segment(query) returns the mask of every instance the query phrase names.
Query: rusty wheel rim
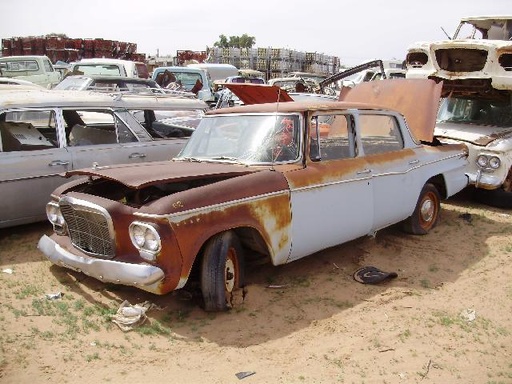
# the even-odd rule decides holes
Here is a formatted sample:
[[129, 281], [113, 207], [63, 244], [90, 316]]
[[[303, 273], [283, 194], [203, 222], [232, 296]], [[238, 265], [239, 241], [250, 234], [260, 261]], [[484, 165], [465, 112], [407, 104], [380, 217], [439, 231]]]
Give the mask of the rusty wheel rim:
[[227, 293], [232, 293], [235, 288], [237, 284], [237, 278], [238, 280], [237, 271], [237, 261], [236, 252], [234, 248], [230, 248], [226, 259], [225, 268], [225, 289]]
[[419, 213], [419, 218], [421, 227], [426, 230], [430, 229], [433, 225], [437, 217], [438, 203], [436, 195], [432, 192], [428, 192], [424, 197], [421, 202]]

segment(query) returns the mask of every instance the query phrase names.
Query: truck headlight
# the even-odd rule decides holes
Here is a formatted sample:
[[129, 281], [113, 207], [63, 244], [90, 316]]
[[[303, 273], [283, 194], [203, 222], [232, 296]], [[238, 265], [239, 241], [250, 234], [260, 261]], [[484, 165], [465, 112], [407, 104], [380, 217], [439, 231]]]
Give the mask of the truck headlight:
[[476, 161], [478, 166], [482, 168], [495, 170], [498, 169], [501, 165], [501, 160], [496, 156], [483, 155], [479, 155]]
[[161, 249], [161, 240], [156, 228], [151, 225], [151, 224], [139, 222], [134, 222], [130, 224], [129, 231], [130, 238], [134, 246], [141, 251], [141, 257], [145, 258], [151, 261], [155, 259], [156, 255]]
[[46, 206], [46, 214], [48, 219], [53, 226], [55, 232], [61, 234], [65, 231], [65, 221], [60, 209], [59, 205], [55, 202], [51, 201]]

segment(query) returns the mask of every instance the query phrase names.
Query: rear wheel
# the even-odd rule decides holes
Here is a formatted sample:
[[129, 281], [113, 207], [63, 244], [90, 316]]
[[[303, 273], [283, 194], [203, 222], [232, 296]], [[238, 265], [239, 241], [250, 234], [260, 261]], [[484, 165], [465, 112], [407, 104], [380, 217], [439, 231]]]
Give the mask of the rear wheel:
[[413, 234], [420, 235], [427, 234], [438, 222], [440, 210], [440, 196], [438, 190], [433, 184], [427, 183], [423, 188], [420, 194], [417, 204], [413, 213], [409, 218], [404, 221], [402, 227], [404, 231]]
[[234, 299], [233, 294], [243, 285], [244, 261], [241, 245], [237, 235], [231, 231], [226, 231], [215, 236], [209, 240], [205, 248], [201, 268], [201, 289], [203, 298], [204, 308], [207, 311], [224, 311], [232, 308]]

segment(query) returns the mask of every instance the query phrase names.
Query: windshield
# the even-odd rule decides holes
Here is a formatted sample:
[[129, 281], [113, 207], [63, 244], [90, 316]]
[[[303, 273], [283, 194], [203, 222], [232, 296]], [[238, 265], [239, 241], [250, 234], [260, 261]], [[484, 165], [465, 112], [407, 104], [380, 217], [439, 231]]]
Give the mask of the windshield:
[[73, 72], [86, 75], [97, 75], [118, 76], [126, 76], [126, 74], [121, 72], [121, 68], [114, 64], [78, 64], [73, 68]]
[[452, 122], [466, 124], [471, 124], [486, 125], [500, 127], [512, 127], [512, 106], [510, 102], [472, 99], [458, 98], [446, 98], [443, 101], [439, 110], [437, 122]]
[[183, 150], [176, 160], [213, 161], [220, 161], [250, 164], [282, 162], [289, 162], [297, 160], [299, 156], [300, 141], [299, 116], [290, 114], [267, 114], [239, 115], [232, 114], [228, 115], [219, 115], [207, 116], [203, 118]]

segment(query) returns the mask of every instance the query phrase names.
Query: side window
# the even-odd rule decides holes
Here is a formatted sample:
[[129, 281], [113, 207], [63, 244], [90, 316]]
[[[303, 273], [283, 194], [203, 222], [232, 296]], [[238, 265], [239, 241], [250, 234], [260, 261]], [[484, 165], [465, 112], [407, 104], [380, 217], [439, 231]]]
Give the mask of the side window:
[[361, 139], [364, 153], [368, 155], [384, 153], [399, 150], [403, 148], [403, 139], [396, 119], [394, 116], [381, 114], [364, 114], [360, 116]]
[[66, 110], [62, 112], [65, 121], [67, 145], [72, 146], [94, 145], [111, 144], [138, 141], [126, 125], [109, 110]]
[[53, 67], [49, 61], [50, 60], [43, 60], [44, 68], [45, 68], [45, 72], [54, 72], [54, 68]]
[[331, 114], [329, 115], [322, 115], [314, 116], [311, 121], [310, 156], [311, 160], [334, 160], [355, 157], [355, 150], [350, 115], [340, 114]]
[[58, 144], [55, 121], [55, 112], [52, 110], [37, 110], [33, 111], [27, 110], [22, 111], [14, 111], [6, 113], [0, 117], [0, 137], [1, 151], [5, 152], [18, 151], [27, 151], [57, 148]]

